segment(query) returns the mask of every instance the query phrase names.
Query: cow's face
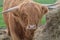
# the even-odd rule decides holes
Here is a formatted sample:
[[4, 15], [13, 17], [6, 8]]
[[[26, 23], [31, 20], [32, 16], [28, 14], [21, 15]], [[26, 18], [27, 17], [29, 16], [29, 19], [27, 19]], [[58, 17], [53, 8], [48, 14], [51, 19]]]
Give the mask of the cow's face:
[[21, 5], [19, 9], [20, 14], [18, 15], [20, 15], [22, 20], [29, 30], [30, 29], [36, 29], [37, 25], [38, 27], [39, 19], [40, 21], [42, 17], [46, 12], [47, 14], [48, 9], [44, 6], [38, 5], [34, 3], [27, 3], [22, 5]]

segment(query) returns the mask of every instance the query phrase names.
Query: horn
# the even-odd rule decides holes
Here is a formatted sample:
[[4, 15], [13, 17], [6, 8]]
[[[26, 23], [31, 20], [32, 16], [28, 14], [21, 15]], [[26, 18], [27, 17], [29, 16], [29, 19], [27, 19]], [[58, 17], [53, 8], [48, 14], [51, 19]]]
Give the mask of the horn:
[[8, 9], [4, 11], [0, 12], [1, 13], [5, 13], [10, 12], [14, 10], [19, 9], [19, 6], [20, 8], [22, 4], [24, 4], [24, 1], [23, 3], [19, 5]]
[[42, 4], [42, 6], [45, 6], [49, 8], [47, 9], [53, 9], [57, 8], [58, 4], [60, 4], [60, 3], [55, 3], [53, 4]]
[[13, 7], [1, 12], [0, 13], [5, 13], [10, 12], [14, 10], [18, 9], [18, 6], [14, 6], [16, 7]]
[[53, 9], [58, 7], [59, 4], [60, 6], [60, 0], [58, 0], [53, 4], [42, 4], [43, 6], [47, 6], [49, 10], [50, 9]]

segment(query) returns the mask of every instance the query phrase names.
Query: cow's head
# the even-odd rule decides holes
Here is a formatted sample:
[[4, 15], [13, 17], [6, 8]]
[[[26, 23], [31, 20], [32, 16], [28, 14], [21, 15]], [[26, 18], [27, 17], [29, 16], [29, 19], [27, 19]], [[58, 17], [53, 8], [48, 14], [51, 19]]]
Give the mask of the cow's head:
[[21, 5], [18, 10], [19, 10], [20, 14], [19, 14], [21, 17], [21, 19], [27, 27], [27, 29], [36, 29], [36, 27], [37, 27], [39, 22], [44, 14], [48, 12], [48, 8], [45, 6], [40, 5], [35, 3], [25, 3]]
[[[13, 7], [5, 11], [2, 12], [5, 13], [13, 11], [12, 12], [14, 11], [12, 10], [18, 10], [19, 11], [18, 16], [19, 14], [21, 18], [19, 18], [23, 21], [21, 22], [24, 23], [25, 27], [26, 25], [28, 29], [31, 28], [29, 29], [33, 28], [35, 29], [37, 27], [39, 21], [44, 14], [47, 13], [48, 9], [48, 7], [47, 9], [48, 5], [47, 7], [45, 6], [40, 5], [33, 3], [22, 3], [22, 4], [15, 7]], [[50, 5], [50, 7], [51, 7], [51, 6]], [[34, 27], [35, 27], [35, 28], [34, 28]]]

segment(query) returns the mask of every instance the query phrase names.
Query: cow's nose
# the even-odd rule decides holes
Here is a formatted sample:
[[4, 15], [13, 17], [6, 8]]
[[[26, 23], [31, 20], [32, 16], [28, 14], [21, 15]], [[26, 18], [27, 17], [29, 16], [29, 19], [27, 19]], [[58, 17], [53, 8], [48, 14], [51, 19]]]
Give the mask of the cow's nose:
[[36, 29], [36, 25], [28, 25], [26, 29]]

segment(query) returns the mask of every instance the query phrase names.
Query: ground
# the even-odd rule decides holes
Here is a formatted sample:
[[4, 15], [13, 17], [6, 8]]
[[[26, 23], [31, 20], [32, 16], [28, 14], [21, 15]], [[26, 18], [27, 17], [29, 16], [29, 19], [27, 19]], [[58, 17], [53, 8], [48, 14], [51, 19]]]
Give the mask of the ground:
[[0, 40], [10, 40], [10, 37], [6, 34], [4, 30], [7, 28], [0, 28]]

